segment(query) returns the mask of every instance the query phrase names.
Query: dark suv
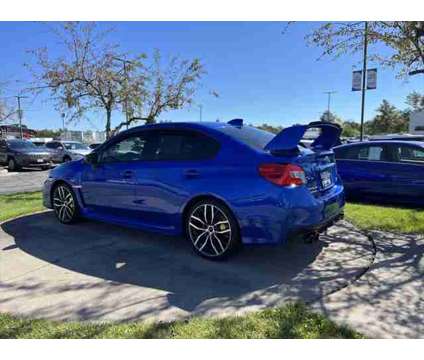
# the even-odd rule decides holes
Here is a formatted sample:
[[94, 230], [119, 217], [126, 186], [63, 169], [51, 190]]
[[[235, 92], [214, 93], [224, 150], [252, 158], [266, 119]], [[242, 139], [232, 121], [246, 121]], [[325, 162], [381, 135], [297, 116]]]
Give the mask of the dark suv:
[[13, 171], [18, 170], [23, 167], [35, 167], [45, 169], [52, 167], [52, 153], [46, 149], [39, 148], [29, 141], [16, 139], [0, 140], [0, 165], [7, 165], [9, 171]]

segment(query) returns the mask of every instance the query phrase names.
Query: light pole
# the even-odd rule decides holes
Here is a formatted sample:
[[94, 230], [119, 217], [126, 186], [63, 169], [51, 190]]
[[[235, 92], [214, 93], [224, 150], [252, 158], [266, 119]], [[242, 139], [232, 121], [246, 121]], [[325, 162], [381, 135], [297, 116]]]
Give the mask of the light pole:
[[365, 102], [366, 82], [367, 60], [367, 56], [368, 34], [368, 23], [369, 22], [365, 21], [364, 30], [364, 41], [363, 58], [362, 79], [362, 88], [361, 109], [361, 118], [360, 137], [360, 141], [363, 141], [364, 131], [364, 116]]
[[18, 115], [19, 121], [20, 137], [21, 141], [23, 139], [22, 122], [22, 118], [21, 101], [19, 101], [23, 98], [28, 98], [25, 96], [18, 96], [20, 95], [16, 96], [18, 105]]
[[[132, 61], [116, 57], [113, 57], [114, 60], [119, 61], [123, 63], [124, 74], [125, 80], [125, 84], [127, 88], [128, 85], [128, 79], [127, 64], [132, 64]], [[126, 87], [125, 91], [126, 90], [124, 102], [124, 108], [126, 120], [126, 126], [127, 130], [129, 127], [129, 123], [128, 125], [129, 120], [128, 107], [128, 90]]]
[[325, 91], [327, 92], [323, 92], [328, 95], [327, 117], [327, 121], [330, 121], [330, 109], [331, 99], [331, 95], [336, 93], [336, 91]]
[[65, 113], [63, 113], [61, 114], [62, 120], [62, 131], [64, 139], [66, 139], [65, 121]]
[[202, 121], [202, 115], [203, 105], [201, 104], [197, 106], [199, 106], [199, 119], [201, 123]]

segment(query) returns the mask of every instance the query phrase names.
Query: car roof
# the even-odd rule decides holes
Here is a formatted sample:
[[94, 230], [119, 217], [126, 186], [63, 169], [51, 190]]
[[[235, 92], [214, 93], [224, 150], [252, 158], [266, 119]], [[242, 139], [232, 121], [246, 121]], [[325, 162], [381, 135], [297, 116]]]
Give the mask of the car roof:
[[82, 143], [78, 141], [68, 140], [62, 140], [58, 139], [60, 140], [53, 140], [46, 142], [49, 143], [55, 142], [72, 143]]
[[[234, 126], [224, 122], [167, 122], [163, 123], [159, 123], [143, 125], [137, 126], [125, 131], [129, 132], [147, 129], [160, 129], [179, 128], [202, 129], [211, 129], [218, 130], [222, 128]], [[245, 126], [247, 125], [242, 125]]]
[[372, 141], [366, 141], [344, 144], [334, 147], [337, 148], [348, 147], [353, 146], [368, 145], [389, 144], [413, 145], [421, 147], [424, 147], [424, 141], [417, 141], [397, 140], [374, 140]]

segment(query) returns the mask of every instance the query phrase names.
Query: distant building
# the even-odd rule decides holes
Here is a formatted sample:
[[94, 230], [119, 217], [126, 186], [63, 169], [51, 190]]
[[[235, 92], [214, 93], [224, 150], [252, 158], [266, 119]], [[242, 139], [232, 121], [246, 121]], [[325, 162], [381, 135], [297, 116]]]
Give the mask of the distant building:
[[420, 135], [424, 135], [424, 111], [416, 111], [411, 113], [410, 117], [409, 126], [409, 133], [412, 134]]
[[[15, 124], [11, 125], [0, 125], [0, 138], [20, 138], [20, 129], [19, 125]], [[37, 131], [28, 128], [24, 125], [22, 125], [22, 130], [23, 138], [28, 139], [35, 135]]]
[[69, 130], [65, 130], [62, 134], [61, 132], [60, 138], [63, 140], [73, 141], [77, 141], [89, 144], [94, 143], [101, 143], [105, 141], [106, 140], [106, 136], [104, 131], [95, 131], [87, 130], [89, 131]]

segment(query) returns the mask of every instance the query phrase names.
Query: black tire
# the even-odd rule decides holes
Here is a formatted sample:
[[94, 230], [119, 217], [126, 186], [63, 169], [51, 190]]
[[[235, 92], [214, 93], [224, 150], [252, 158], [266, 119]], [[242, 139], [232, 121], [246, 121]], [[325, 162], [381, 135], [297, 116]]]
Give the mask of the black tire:
[[70, 162], [72, 159], [68, 156], [64, 156], [63, 161], [65, 163]]
[[195, 252], [202, 257], [214, 260], [221, 260], [226, 258], [234, 252], [240, 245], [240, 234], [238, 224], [234, 216], [229, 208], [221, 202], [214, 199], [202, 199], [193, 205], [188, 212], [185, 221], [186, 234], [187, 238], [191, 243]]
[[51, 198], [53, 209], [56, 216], [59, 221], [64, 224], [73, 224], [78, 220], [79, 216], [79, 209], [77, 200], [75, 195], [72, 189], [68, 184], [60, 183], [53, 188]]
[[8, 170], [9, 172], [18, 171], [20, 170], [20, 166], [17, 163], [15, 159], [11, 157], [11, 158], [8, 159]]

